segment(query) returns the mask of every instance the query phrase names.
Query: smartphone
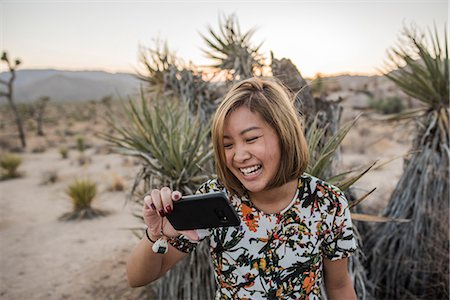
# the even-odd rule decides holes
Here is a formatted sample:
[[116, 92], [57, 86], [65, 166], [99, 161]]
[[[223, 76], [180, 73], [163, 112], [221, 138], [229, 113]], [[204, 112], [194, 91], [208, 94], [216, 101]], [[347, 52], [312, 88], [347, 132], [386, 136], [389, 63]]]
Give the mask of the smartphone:
[[225, 193], [221, 192], [214, 192], [205, 194], [184, 196], [179, 200], [173, 202], [173, 209], [172, 213], [166, 216], [173, 227], [177, 230], [183, 230], [202, 229], [223, 227], [236, 226], [240, 226], [240, 218], [228, 199]]

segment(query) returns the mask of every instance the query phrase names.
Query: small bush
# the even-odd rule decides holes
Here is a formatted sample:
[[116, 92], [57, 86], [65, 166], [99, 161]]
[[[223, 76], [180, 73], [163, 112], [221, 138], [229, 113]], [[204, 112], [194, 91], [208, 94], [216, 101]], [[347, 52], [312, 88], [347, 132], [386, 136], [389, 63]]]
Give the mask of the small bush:
[[125, 188], [125, 181], [121, 176], [114, 174], [113, 176], [111, 188], [111, 191], [123, 191]]
[[68, 157], [68, 153], [69, 151], [67, 146], [63, 146], [59, 148], [59, 153], [62, 155], [60, 156], [64, 159], [67, 159]]
[[57, 171], [53, 170], [51, 171], [47, 171], [43, 173], [42, 178], [41, 184], [45, 185], [48, 184], [52, 184], [58, 181], [58, 175]]
[[388, 97], [390, 98], [377, 99], [379, 100], [372, 99], [370, 102], [370, 107], [380, 113], [385, 114], [391, 114], [400, 113], [405, 108], [403, 102], [400, 98], [396, 97]]
[[76, 139], [77, 149], [80, 153], [84, 153], [84, 152], [86, 148], [84, 137], [80, 136], [79, 135]]
[[67, 187], [66, 193], [72, 201], [73, 207], [73, 211], [65, 214], [59, 218], [62, 220], [70, 220], [91, 219], [97, 217], [102, 216], [107, 214], [107, 212], [102, 210], [92, 208], [91, 205], [97, 194], [97, 184], [88, 179], [77, 180]]
[[8, 153], [4, 154], [0, 157], [0, 166], [4, 171], [3, 173], [2, 171], [1, 179], [5, 179], [16, 178], [21, 176], [19, 172], [17, 171], [19, 166], [22, 162], [22, 158], [19, 156], [14, 154]]
[[88, 164], [92, 162], [92, 159], [88, 157], [84, 154], [82, 152], [78, 158], [78, 164], [81, 166]]
[[35, 146], [34, 148], [32, 148], [31, 152], [34, 153], [44, 153], [46, 151], [46, 147], [43, 145], [39, 145]]

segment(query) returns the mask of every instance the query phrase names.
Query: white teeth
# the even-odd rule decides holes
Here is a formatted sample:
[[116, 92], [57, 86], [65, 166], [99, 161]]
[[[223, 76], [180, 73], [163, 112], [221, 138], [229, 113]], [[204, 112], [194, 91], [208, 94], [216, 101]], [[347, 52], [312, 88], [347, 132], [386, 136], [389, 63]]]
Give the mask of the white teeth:
[[258, 170], [263, 166], [260, 165], [256, 165], [251, 167], [245, 168], [240, 168], [240, 171], [245, 175], [251, 175], [249, 174], [253, 173]]

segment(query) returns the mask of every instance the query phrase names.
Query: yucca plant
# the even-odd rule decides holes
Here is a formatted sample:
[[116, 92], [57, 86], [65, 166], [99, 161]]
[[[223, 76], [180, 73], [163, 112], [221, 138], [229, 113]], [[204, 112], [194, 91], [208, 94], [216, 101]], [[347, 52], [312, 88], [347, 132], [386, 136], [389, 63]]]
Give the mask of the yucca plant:
[[[314, 144], [313, 153], [319, 153], [324, 147], [326, 142], [333, 137], [338, 137], [337, 133], [340, 127], [340, 122], [343, 108], [340, 104], [340, 100], [335, 101], [331, 101], [322, 97], [321, 98], [313, 97], [312, 90], [310, 86], [302, 76], [297, 67], [293, 64], [291, 60], [286, 58], [280, 59], [275, 58], [271, 51], [271, 67], [273, 76], [278, 78], [295, 96], [295, 104], [298, 110], [302, 114], [304, 121], [304, 128], [311, 128], [313, 127], [321, 130], [321, 135], [320, 139], [316, 140]], [[328, 178], [332, 173], [333, 166], [324, 170], [324, 172], [320, 174], [321, 178]], [[333, 153], [333, 159], [327, 158], [329, 160], [336, 161], [340, 154], [339, 147]]]
[[449, 293], [449, 177], [449, 57], [446, 31], [444, 34], [444, 44], [439, 38], [438, 31], [429, 34], [428, 39], [415, 28], [405, 28], [403, 32], [403, 42], [390, 50], [389, 61], [397, 70], [385, 73], [386, 77], [395, 82], [402, 91], [422, 102], [424, 108], [403, 113], [397, 118], [413, 117], [417, 124], [417, 129], [412, 148], [412, 156], [405, 161], [404, 172], [391, 196], [388, 204], [383, 213], [387, 217], [412, 219], [411, 221], [400, 226], [389, 224], [377, 225], [368, 236], [367, 246], [371, 281], [376, 285], [376, 298], [394, 299], [449, 299]]
[[223, 94], [223, 86], [219, 83], [214, 84], [204, 79], [205, 74], [192, 65], [188, 66], [170, 50], [166, 42], [157, 40], [153, 48], [149, 48], [141, 47], [139, 59], [145, 70], [136, 76], [147, 84], [143, 89], [147, 94], [157, 99], [165, 101], [170, 97], [174, 97], [187, 104], [190, 111], [195, 115], [199, 115], [201, 119], [205, 121], [209, 119], [216, 107], [216, 103]]
[[[134, 215], [142, 220], [142, 200], [145, 192], [150, 191], [154, 187], [168, 186], [185, 194], [192, 194], [200, 184], [212, 176], [212, 149], [209, 139], [209, 123], [202, 123], [200, 117], [192, 114], [183, 102], [172, 99], [157, 99], [152, 102], [153, 106], [148, 105], [144, 95], [141, 95], [140, 105], [130, 101], [124, 109], [125, 113], [125, 123], [120, 123], [112, 116], [108, 121], [114, 131], [114, 135], [103, 135], [104, 138], [114, 145], [116, 150], [120, 153], [139, 157], [143, 161], [143, 166], [136, 179], [132, 189], [134, 193], [138, 209]], [[168, 272], [165, 276], [155, 283], [156, 293], [159, 299], [213, 299], [215, 291], [215, 285], [212, 267], [210, 262], [208, 245], [202, 243], [189, 257], [178, 264]], [[137, 190], [143, 181], [143, 193]]]
[[97, 185], [94, 181], [87, 179], [78, 179], [68, 186], [66, 190], [66, 194], [70, 199], [72, 203], [73, 207], [73, 211], [63, 214], [60, 218], [60, 220], [68, 221], [70, 220], [91, 219], [96, 217], [103, 216], [107, 214], [107, 212], [103, 210], [93, 208], [92, 203], [97, 195]]
[[264, 58], [259, 52], [262, 42], [257, 46], [253, 46], [250, 40], [255, 32], [255, 29], [251, 29], [246, 32], [242, 33], [236, 15], [233, 14], [219, 19], [219, 31], [214, 31], [210, 25], [208, 28], [209, 37], [202, 35], [203, 40], [207, 43], [208, 49], [203, 50], [207, 57], [211, 59], [216, 63], [210, 66], [219, 73], [226, 72], [226, 79], [231, 81], [249, 78], [255, 75], [261, 75], [264, 64]]
[[18, 155], [17, 155], [10, 153], [6, 153], [0, 156], [0, 166], [3, 170], [4, 171], [2, 175], [1, 174], [1, 179], [8, 179], [20, 177], [20, 172], [19, 174], [18, 169], [19, 167], [22, 162], [22, 158]]
[[[114, 131], [114, 135], [104, 134], [104, 138], [115, 146], [115, 150], [122, 154], [140, 157], [145, 165], [137, 177], [132, 189], [133, 193], [143, 179], [149, 184], [148, 188], [152, 188], [155, 183], [159, 186], [166, 185], [185, 194], [192, 194], [197, 186], [208, 178], [211, 172], [207, 167], [212, 155], [212, 147], [208, 142], [209, 130], [208, 123], [201, 123], [199, 116], [193, 116], [184, 104], [168, 99], [152, 102], [155, 106], [150, 106], [142, 93], [139, 105], [130, 100], [124, 108], [126, 116], [126, 124], [117, 122], [113, 116], [107, 120]], [[165, 105], [158, 104], [162, 101]]]

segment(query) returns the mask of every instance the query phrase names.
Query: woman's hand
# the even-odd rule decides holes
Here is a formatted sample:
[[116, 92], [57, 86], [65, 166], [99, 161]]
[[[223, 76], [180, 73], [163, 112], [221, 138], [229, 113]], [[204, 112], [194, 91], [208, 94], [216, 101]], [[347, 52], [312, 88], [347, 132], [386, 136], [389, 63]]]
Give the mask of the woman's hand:
[[171, 191], [169, 187], [164, 187], [159, 190], [155, 189], [148, 195], [144, 197], [143, 215], [145, 224], [148, 226], [148, 231], [151, 236], [159, 238], [161, 235], [161, 228], [163, 236], [172, 237], [176, 237], [183, 234], [192, 240], [197, 240], [200, 238], [195, 230], [183, 231], [176, 231], [165, 216], [169, 214], [173, 211], [173, 202], [180, 200], [182, 196], [179, 191]]

